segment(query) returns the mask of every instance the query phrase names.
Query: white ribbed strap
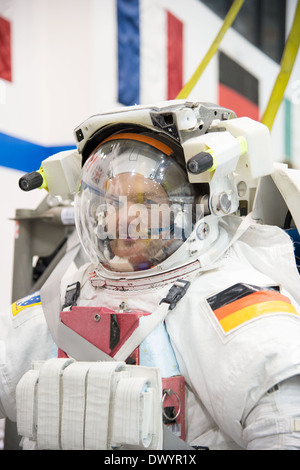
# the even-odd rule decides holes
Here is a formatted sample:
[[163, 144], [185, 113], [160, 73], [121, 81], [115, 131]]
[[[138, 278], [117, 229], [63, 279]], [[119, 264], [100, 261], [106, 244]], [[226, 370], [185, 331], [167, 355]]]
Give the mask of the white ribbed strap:
[[[64, 449], [68, 450], [95, 449], [103, 450], [126, 445], [134, 445], [143, 448], [162, 449], [161, 388], [161, 376], [160, 369], [128, 365], [123, 362], [76, 362], [72, 359], [52, 359], [36, 365], [24, 375], [17, 386], [18, 424], [19, 434], [37, 445], [36, 449]], [[37, 422], [37, 434], [35, 432]]]
[[109, 421], [111, 406], [111, 395], [112, 379], [116, 370], [117, 370], [124, 365], [124, 363], [116, 362], [100, 362], [92, 363], [88, 373], [88, 378], [86, 394], [86, 412], [85, 435], [85, 450], [104, 450], [108, 448], [108, 439]]
[[36, 439], [36, 424], [37, 414], [36, 403], [37, 385], [39, 376], [39, 372], [36, 370], [30, 370], [22, 377], [17, 386], [16, 391], [17, 419], [17, 425], [18, 435], [22, 436], [27, 437], [34, 440]]
[[153, 428], [151, 418], [153, 415], [153, 396], [152, 391], [147, 391], [147, 378], [143, 377], [131, 377], [124, 378], [118, 382], [116, 390], [113, 424], [111, 443], [112, 447], [118, 447], [125, 442], [130, 445], [147, 447], [151, 441]]
[[86, 385], [87, 376], [91, 363], [87, 362], [75, 362], [68, 367], [64, 372], [63, 377], [63, 403], [61, 429], [61, 445], [63, 449], [84, 450], [84, 438]]
[[60, 420], [62, 401], [62, 388], [61, 384], [63, 371], [74, 361], [71, 359], [59, 359], [53, 358], [43, 364], [39, 372], [38, 399], [38, 427], [37, 440], [39, 449], [47, 449], [51, 450], [60, 449]]

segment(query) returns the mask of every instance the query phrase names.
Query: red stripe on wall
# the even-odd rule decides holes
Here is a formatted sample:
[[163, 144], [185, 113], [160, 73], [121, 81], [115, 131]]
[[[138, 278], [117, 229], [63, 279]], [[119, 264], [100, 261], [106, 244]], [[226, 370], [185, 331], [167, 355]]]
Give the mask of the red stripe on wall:
[[167, 11], [167, 100], [175, 99], [178, 94], [181, 90], [183, 86], [183, 23], [171, 13]]
[[5, 80], [12, 81], [11, 57], [11, 26], [9, 21], [1, 17], [0, 18], [0, 78]]
[[228, 87], [220, 83], [219, 86], [219, 105], [226, 107], [233, 110], [236, 113], [237, 117], [241, 117], [246, 116], [251, 118], [255, 120], [259, 120], [259, 109], [257, 105], [246, 98], [239, 93]]

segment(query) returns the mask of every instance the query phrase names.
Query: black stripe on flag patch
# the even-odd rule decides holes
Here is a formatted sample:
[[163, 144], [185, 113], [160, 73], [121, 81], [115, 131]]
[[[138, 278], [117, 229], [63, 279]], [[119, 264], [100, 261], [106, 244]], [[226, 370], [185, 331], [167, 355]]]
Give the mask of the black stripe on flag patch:
[[273, 285], [275, 286], [258, 286], [247, 284], [242, 283], [238, 283], [214, 295], [207, 299], [208, 302], [212, 310], [216, 310], [216, 309], [224, 306], [234, 301], [235, 301], [255, 292], [265, 290], [274, 290], [279, 292], [280, 290], [279, 286]]

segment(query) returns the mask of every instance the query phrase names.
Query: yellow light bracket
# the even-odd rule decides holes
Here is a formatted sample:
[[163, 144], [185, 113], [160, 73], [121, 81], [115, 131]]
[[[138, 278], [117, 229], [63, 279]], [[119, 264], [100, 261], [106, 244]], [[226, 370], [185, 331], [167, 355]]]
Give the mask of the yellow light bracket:
[[48, 187], [46, 179], [42, 167], [37, 171], [32, 172], [26, 174], [19, 179], [19, 186], [22, 190], [27, 192], [32, 190], [35, 189], [44, 189], [48, 191]]

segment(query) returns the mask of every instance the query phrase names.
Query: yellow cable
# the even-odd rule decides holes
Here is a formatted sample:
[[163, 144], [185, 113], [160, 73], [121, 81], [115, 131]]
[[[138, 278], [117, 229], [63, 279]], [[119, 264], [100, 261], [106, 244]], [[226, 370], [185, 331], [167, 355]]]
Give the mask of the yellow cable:
[[299, 47], [300, 41], [300, 0], [298, 1], [292, 26], [286, 43], [281, 61], [281, 67], [273, 88], [267, 107], [260, 121], [267, 126], [271, 130], [280, 105], [293, 68]]
[[227, 31], [232, 24], [244, 2], [244, 0], [235, 0], [228, 12], [225, 18], [222, 26], [211, 46], [205, 56], [192, 76], [179, 93], [175, 99], [186, 99], [196, 84], [211, 59], [217, 51], [220, 43], [224, 36]]

